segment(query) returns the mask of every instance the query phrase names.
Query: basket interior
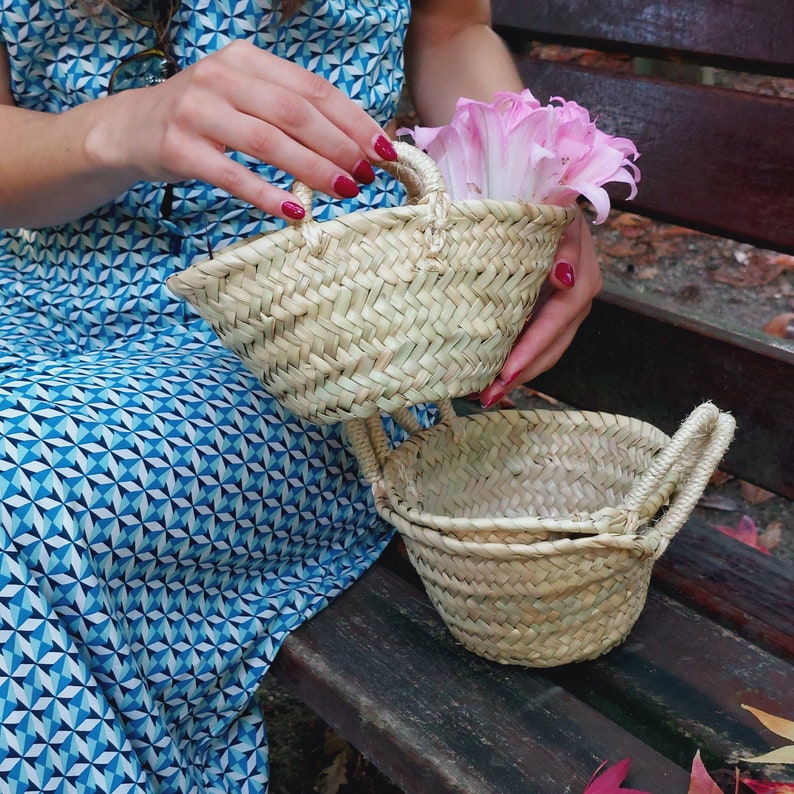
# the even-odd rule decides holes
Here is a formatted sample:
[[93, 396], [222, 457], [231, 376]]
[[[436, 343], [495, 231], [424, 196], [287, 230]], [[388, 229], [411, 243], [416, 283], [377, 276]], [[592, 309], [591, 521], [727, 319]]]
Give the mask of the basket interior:
[[443, 423], [417, 434], [394, 451], [385, 469], [387, 489], [422, 513], [463, 518], [523, 517], [560, 518], [620, 505], [639, 476], [668, 439], [659, 429], [638, 420], [617, 417], [611, 424], [603, 414], [551, 411], [500, 411], [457, 418], [450, 424]]

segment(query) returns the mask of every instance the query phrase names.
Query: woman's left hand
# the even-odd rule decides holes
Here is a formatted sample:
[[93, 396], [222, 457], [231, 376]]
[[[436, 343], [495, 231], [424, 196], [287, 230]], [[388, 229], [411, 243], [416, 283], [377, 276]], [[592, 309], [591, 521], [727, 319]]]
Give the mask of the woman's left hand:
[[493, 406], [511, 389], [530, 380], [553, 366], [560, 358], [571, 342], [577, 330], [590, 311], [593, 299], [602, 288], [602, 278], [590, 230], [582, 212], [578, 211], [575, 219], [566, 230], [557, 249], [548, 282], [554, 289], [545, 300], [541, 298], [535, 313], [516, 341], [497, 379], [480, 394], [479, 398], [484, 407]]

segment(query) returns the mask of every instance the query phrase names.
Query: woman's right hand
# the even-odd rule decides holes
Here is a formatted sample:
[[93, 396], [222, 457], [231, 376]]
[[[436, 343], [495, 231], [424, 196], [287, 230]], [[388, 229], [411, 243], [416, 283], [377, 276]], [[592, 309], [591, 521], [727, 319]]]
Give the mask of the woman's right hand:
[[244, 41], [237, 41], [195, 63], [158, 86], [128, 90], [102, 100], [86, 142], [90, 154], [102, 169], [118, 169], [130, 175], [131, 183], [140, 179], [163, 182], [199, 179], [215, 185], [270, 214], [283, 217], [300, 217], [300, 209], [291, 193], [277, 187], [225, 155], [228, 150], [238, 151], [284, 170], [312, 188], [336, 197], [352, 197], [358, 193], [357, 183], [368, 183], [375, 179], [370, 160], [396, 160], [396, 154], [384, 131], [366, 112], [325, 79]]

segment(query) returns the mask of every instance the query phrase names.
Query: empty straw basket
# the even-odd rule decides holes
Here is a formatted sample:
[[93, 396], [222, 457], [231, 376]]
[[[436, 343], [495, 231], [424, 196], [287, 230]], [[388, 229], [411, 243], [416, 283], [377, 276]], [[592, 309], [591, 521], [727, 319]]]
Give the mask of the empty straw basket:
[[395, 449], [389, 448], [380, 417], [352, 421], [346, 425], [363, 473], [372, 484], [377, 511], [402, 534], [409, 556], [431, 599], [453, 635], [471, 651], [495, 661], [542, 668], [597, 657], [624, 641], [644, 606], [653, 564], [688, 517], [733, 436], [734, 419], [708, 402], [695, 409], [671, 439], [652, 425], [624, 416], [592, 412], [503, 410], [459, 418], [447, 401], [441, 404], [441, 421], [423, 431], [405, 408], [394, 416], [412, 435]]
[[307, 218], [286, 228], [235, 245], [168, 278], [169, 289], [189, 301], [210, 324], [221, 340], [293, 413], [321, 424], [397, 410], [404, 406], [461, 396], [482, 390], [496, 377], [513, 343], [528, 318], [550, 267], [562, 231], [574, 216], [571, 208], [489, 200], [451, 201], [436, 163], [415, 147], [398, 142], [399, 162], [379, 164], [404, 182], [410, 202], [405, 206], [354, 213], [321, 224], [311, 219], [311, 190], [297, 182], [292, 190], [307, 209]]

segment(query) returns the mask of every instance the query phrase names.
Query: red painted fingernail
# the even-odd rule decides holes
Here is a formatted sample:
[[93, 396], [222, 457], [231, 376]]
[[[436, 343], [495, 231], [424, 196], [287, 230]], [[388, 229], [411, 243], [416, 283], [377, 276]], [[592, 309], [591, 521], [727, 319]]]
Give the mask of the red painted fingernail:
[[359, 189], [355, 183], [345, 175], [339, 175], [334, 182], [333, 187], [336, 193], [345, 198], [353, 198], [359, 194]]
[[395, 161], [399, 158], [396, 150], [390, 141], [384, 135], [379, 135], [373, 143], [373, 149], [381, 159], [388, 161]]
[[358, 182], [364, 184], [371, 184], [375, 179], [375, 174], [368, 160], [362, 159], [355, 167], [352, 172], [353, 175]]
[[281, 206], [282, 213], [286, 216], [292, 219], [299, 220], [304, 218], [306, 213], [304, 207], [295, 202], [289, 201], [284, 201]]
[[565, 261], [560, 261], [555, 267], [555, 277], [563, 284], [567, 287], [573, 287], [575, 282], [575, 272], [573, 266], [569, 263]]
[[499, 377], [499, 382], [504, 386], [508, 386], [514, 382], [519, 376], [520, 372], [517, 372], [507, 378]]
[[496, 393], [482, 402], [482, 406], [485, 408], [490, 408], [502, 399], [506, 395], [501, 391], [497, 391]]

